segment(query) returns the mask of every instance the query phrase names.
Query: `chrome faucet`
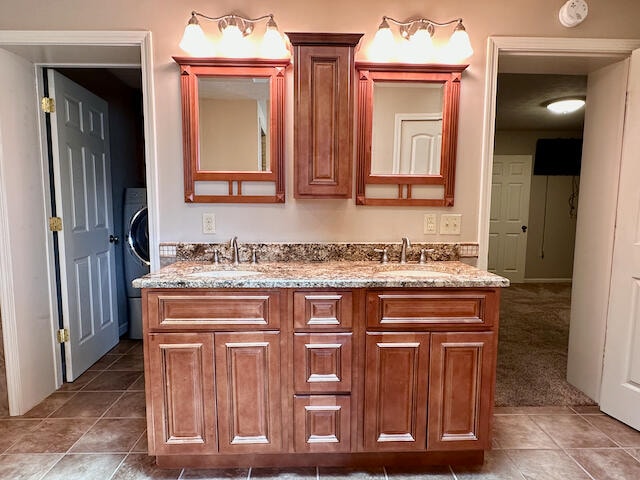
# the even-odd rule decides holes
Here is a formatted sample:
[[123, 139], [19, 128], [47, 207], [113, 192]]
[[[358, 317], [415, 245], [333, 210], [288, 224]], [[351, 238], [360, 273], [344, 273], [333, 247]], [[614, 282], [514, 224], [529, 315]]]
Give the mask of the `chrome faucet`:
[[235, 236], [231, 239], [230, 244], [230, 246], [232, 250], [232, 261], [233, 265], [239, 265], [240, 263], [239, 252], [237, 236]]
[[406, 263], [406, 258], [407, 248], [412, 246], [411, 245], [411, 244], [408, 238], [409, 237], [403, 237], [402, 240], [402, 245], [401, 252], [400, 261], [401, 265]]

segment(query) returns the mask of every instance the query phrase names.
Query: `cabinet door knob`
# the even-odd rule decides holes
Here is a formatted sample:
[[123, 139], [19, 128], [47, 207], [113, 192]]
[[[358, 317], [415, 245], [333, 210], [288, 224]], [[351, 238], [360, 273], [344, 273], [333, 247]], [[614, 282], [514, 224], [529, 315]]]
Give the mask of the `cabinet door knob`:
[[109, 241], [110, 243], [117, 244], [119, 241], [119, 236], [109, 235]]
[[521, 226], [522, 232], [525, 233], [526, 233], [528, 227], [526, 225], [522, 225], [524, 226]]

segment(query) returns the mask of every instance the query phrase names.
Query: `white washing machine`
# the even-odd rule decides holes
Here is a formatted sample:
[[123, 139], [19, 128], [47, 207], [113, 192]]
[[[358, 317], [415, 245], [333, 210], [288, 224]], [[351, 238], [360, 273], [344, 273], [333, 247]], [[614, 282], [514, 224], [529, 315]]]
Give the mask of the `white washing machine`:
[[125, 238], [124, 255], [124, 270], [128, 301], [129, 325], [129, 337], [135, 339], [142, 339], [142, 315], [141, 290], [131, 286], [131, 281], [150, 272], [150, 264], [147, 205], [146, 196], [146, 188], [127, 188], [125, 194], [123, 213]]

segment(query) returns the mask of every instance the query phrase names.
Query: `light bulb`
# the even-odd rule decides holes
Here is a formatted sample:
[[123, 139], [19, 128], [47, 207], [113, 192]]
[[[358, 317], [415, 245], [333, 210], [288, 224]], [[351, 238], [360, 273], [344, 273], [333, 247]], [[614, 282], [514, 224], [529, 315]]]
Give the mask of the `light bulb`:
[[427, 27], [422, 23], [414, 33], [413, 33], [409, 39], [405, 49], [405, 61], [412, 63], [426, 63], [432, 59], [433, 55], [433, 44], [430, 32], [429, 32]]
[[183, 36], [179, 44], [180, 48], [192, 56], [214, 56], [213, 46], [207, 39], [194, 14], [192, 16], [184, 31]]
[[394, 37], [387, 20], [383, 17], [383, 21], [380, 25], [368, 50], [368, 55], [373, 61], [386, 62], [393, 60], [396, 54], [395, 49], [396, 46]]
[[222, 31], [222, 37], [220, 41], [219, 49], [224, 56], [228, 58], [248, 58], [252, 56], [250, 52], [251, 48], [239, 27], [234, 23], [229, 23]]
[[461, 61], [471, 56], [473, 53], [469, 37], [461, 21], [459, 22], [449, 40], [447, 47], [447, 58], [455, 62]]
[[277, 28], [278, 27], [272, 19], [267, 24], [267, 28], [264, 34], [260, 50], [262, 58], [271, 58], [273, 59], [288, 58], [290, 55], [289, 51], [286, 46], [285, 41]]

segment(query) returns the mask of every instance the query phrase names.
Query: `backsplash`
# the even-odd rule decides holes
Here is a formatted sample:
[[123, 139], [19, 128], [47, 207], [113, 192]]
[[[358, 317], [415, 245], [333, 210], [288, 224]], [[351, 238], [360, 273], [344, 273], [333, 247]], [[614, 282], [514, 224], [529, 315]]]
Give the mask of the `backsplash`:
[[[332, 261], [380, 261], [382, 254], [374, 249], [387, 248], [390, 263], [399, 260], [402, 243], [350, 243], [346, 242], [332, 243], [241, 243], [239, 246], [240, 262], [250, 262], [252, 249], [255, 248], [258, 262], [280, 262], [303, 261], [317, 262]], [[161, 267], [179, 261], [203, 261], [212, 262], [215, 248], [219, 250], [219, 258], [221, 263], [230, 263], [231, 251], [229, 241], [220, 243], [161, 243], [160, 248]], [[411, 245], [407, 252], [407, 261], [418, 262], [422, 249], [433, 249], [433, 252], [426, 252], [426, 261], [455, 261], [461, 258], [468, 258], [477, 257], [478, 244], [464, 243], [422, 243], [416, 242]]]

